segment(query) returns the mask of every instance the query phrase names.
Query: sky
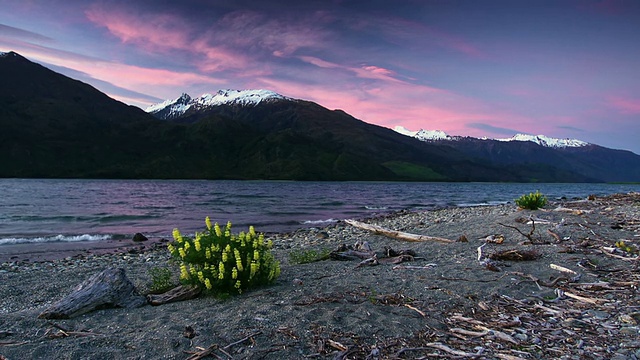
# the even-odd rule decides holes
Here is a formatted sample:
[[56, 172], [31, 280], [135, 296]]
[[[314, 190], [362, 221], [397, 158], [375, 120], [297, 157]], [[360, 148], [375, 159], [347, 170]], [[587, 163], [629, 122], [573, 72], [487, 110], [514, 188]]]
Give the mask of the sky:
[[399, 125], [411, 130], [442, 130], [451, 135], [504, 138], [520, 133], [578, 139], [611, 148], [640, 152], [640, 3], [636, 0], [531, 0], [470, 0], [464, 1], [422, 0], [311, 0], [173, 0], [169, 1], [55, 0], [0, 0], [0, 51], [14, 51], [53, 70], [88, 83], [116, 99], [142, 108], [187, 93], [193, 97], [223, 89], [268, 89], [290, 97], [313, 101], [331, 109], [341, 109], [363, 121], [391, 128]]

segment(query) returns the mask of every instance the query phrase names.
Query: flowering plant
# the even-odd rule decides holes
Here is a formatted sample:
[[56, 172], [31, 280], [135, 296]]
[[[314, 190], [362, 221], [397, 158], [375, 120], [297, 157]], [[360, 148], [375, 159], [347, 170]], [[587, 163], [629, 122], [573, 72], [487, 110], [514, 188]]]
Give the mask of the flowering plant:
[[216, 222], [213, 226], [208, 216], [205, 221], [207, 229], [203, 232], [196, 232], [193, 238], [183, 237], [178, 229], [173, 230], [173, 241], [168, 244], [169, 252], [180, 262], [180, 279], [182, 283], [198, 285], [218, 294], [233, 293], [240, 293], [244, 290], [253, 287], [271, 283], [280, 275], [280, 266], [271, 253], [272, 241], [265, 242], [263, 234], [256, 234], [252, 225], [247, 233], [231, 234], [231, 221], [222, 229]]
[[538, 191], [534, 193], [526, 194], [515, 200], [516, 205], [523, 209], [536, 210], [543, 207], [547, 204], [547, 198]]

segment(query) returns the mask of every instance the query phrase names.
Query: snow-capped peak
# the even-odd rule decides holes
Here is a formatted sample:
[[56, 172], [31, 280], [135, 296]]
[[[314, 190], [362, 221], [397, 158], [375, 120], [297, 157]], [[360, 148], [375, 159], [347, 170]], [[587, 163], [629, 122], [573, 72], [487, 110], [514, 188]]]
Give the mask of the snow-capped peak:
[[450, 136], [443, 131], [439, 130], [426, 130], [422, 129], [418, 131], [411, 131], [401, 126], [396, 126], [393, 130], [399, 133], [410, 137], [414, 137], [420, 140], [424, 141], [447, 140], [453, 140], [454, 138]]
[[263, 101], [274, 100], [282, 100], [287, 98], [275, 92], [268, 90], [260, 89], [258, 90], [220, 90], [215, 94], [204, 94], [199, 98], [194, 101], [203, 106], [210, 106], [235, 103], [246, 106], [256, 105]]
[[272, 91], [263, 89], [255, 90], [220, 90], [214, 94], [206, 93], [197, 98], [191, 98], [188, 94], [184, 93], [177, 99], [170, 99], [158, 104], [152, 105], [145, 109], [146, 112], [154, 114], [162, 112], [165, 113], [164, 118], [176, 118], [187, 112], [190, 108], [199, 109], [216, 106], [223, 105], [255, 106], [263, 102], [268, 102], [276, 100], [285, 100], [289, 98]]
[[160, 103], [152, 105], [146, 108], [145, 111], [149, 113], [154, 113], [169, 107], [173, 110], [177, 112], [182, 112], [186, 111], [189, 107], [188, 105], [191, 100], [191, 98], [188, 94], [184, 93], [177, 99], [170, 99]]
[[495, 140], [502, 141], [530, 141], [542, 146], [555, 148], [572, 147], [580, 147], [585, 146], [590, 144], [581, 140], [573, 139], [560, 139], [548, 137], [544, 135], [517, 134], [510, 138], [498, 139]]
[[[590, 144], [581, 140], [571, 139], [560, 139], [548, 137], [544, 135], [537, 135], [517, 134], [510, 138], [494, 139], [498, 141], [530, 141], [542, 146], [555, 148], [572, 147], [580, 147], [588, 145]], [[462, 138], [459, 136], [450, 136], [440, 130], [427, 130], [411, 131], [401, 126], [397, 126], [393, 129], [398, 133], [424, 141], [451, 140], [458, 140]], [[488, 138], [484, 137], [480, 140], [489, 140]]]

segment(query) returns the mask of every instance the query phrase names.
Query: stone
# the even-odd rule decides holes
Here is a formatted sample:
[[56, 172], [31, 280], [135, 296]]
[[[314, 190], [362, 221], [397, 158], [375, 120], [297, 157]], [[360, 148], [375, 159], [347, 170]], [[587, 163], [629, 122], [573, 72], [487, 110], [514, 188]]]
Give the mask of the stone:
[[140, 242], [147, 241], [148, 239], [147, 237], [140, 233], [136, 233], [133, 237], [132, 241], [133, 240], [135, 242]]

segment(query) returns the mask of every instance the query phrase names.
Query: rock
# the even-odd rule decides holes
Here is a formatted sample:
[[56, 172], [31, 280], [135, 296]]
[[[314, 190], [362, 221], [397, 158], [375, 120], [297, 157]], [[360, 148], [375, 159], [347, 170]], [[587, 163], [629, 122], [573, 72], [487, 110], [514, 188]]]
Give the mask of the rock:
[[126, 277], [124, 268], [109, 268], [93, 276], [78, 286], [71, 294], [57, 302], [40, 314], [38, 317], [46, 319], [65, 319], [80, 315], [100, 308], [111, 307], [124, 307], [128, 308], [139, 307], [145, 305], [146, 301], [145, 297], [139, 295], [132, 282]]
[[135, 242], [140, 242], [147, 241], [148, 239], [147, 237], [140, 233], [136, 233], [133, 237], [132, 241], [133, 240]]

